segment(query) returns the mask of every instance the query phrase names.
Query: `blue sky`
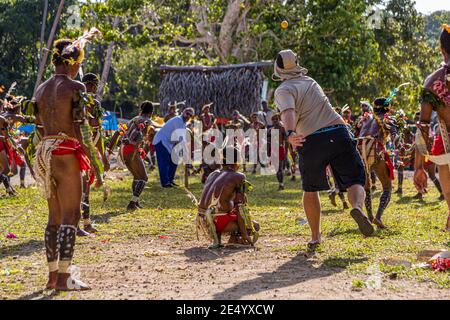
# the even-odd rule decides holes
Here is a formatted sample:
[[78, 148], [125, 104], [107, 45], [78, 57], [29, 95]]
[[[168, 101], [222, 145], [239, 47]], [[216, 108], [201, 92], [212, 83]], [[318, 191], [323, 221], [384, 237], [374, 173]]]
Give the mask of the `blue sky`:
[[419, 12], [426, 13], [430, 13], [439, 10], [449, 10], [450, 12], [450, 0], [415, 0], [416, 2], [416, 7]]

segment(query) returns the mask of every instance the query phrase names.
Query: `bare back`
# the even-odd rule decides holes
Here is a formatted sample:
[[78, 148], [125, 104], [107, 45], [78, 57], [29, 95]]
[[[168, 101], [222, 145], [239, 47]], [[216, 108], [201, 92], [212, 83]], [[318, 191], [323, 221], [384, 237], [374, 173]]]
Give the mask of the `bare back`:
[[206, 182], [200, 201], [199, 207], [204, 210], [205, 210], [211, 206], [216, 206], [219, 213], [227, 213], [233, 210], [235, 203], [235, 198], [238, 190], [242, 190], [243, 183], [245, 179], [245, 175], [241, 173], [230, 170], [217, 170], [210, 174]]
[[74, 119], [73, 110], [75, 105], [79, 99], [78, 92], [81, 91], [85, 92], [85, 86], [80, 82], [72, 80], [66, 76], [58, 75], [51, 78], [38, 87], [36, 94], [37, 110], [36, 116], [44, 128], [44, 136], [52, 135], [56, 135], [60, 133], [64, 133], [71, 137], [77, 138], [77, 136], [74, 125]]

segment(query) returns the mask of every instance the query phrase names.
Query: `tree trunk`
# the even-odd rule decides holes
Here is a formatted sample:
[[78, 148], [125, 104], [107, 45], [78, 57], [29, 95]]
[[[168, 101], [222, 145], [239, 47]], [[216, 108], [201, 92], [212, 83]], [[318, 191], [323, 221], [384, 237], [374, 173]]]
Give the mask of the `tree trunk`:
[[221, 52], [221, 56], [224, 61], [231, 55], [233, 47], [233, 35], [237, 27], [240, 16], [241, 6], [244, 2], [244, 0], [233, 0], [228, 2], [228, 4], [224, 18], [221, 24], [220, 32], [219, 37], [219, 47]]
[[[102, 98], [104, 89], [105, 86], [110, 72], [112, 56], [115, 44], [115, 42], [113, 41], [109, 43], [105, 59], [105, 61], [102, 73], [100, 82], [96, 93], [99, 100]], [[120, 17], [116, 16], [114, 19], [113, 25], [113, 29], [116, 29], [118, 26], [120, 21]]]
[[47, 61], [49, 53], [50, 48], [51, 48], [56, 31], [62, 12], [63, 8], [64, 8], [65, 0], [61, 0], [56, 14], [50, 34], [48, 39], [46, 48], [43, 51], [43, 56], [40, 62], [37, 79], [33, 93], [33, 98], [34, 96], [39, 85], [40, 85]]

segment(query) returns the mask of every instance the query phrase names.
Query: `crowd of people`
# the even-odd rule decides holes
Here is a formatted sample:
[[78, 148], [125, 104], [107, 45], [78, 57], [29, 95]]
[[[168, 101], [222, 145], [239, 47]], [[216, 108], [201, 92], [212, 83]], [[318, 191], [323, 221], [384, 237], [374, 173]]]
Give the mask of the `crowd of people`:
[[[85, 74], [80, 81], [75, 81], [84, 58], [83, 39], [55, 41], [52, 53], [53, 75], [39, 87], [31, 100], [14, 94], [14, 84], [0, 103], [0, 178], [9, 196], [17, 193], [10, 180], [15, 173], [20, 175], [21, 187], [25, 187], [26, 168], [44, 190], [48, 203], [49, 217], [45, 232], [45, 248], [49, 271], [47, 289], [81, 290], [90, 288], [78, 279], [72, 279], [68, 270], [74, 253], [76, 237], [98, 232], [90, 219], [90, 187], [104, 188], [104, 198], [111, 196], [105, 182], [105, 173], [110, 170], [111, 155], [117, 154], [132, 176], [131, 197], [126, 210], [141, 209], [140, 198], [148, 181], [148, 171], [157, 167], [162, 188], [183, 188], [174, 181], [178, 164], [174, 156], [176, 148], [201, 130], [201, 151], [214, 144], [213, 153], [217, 161], [185, 164], [188, 174], [200, 174], [204, 186], [198, 205], [197, 227], [212, 240], [214, 249], [222, 246], [221, 234], [231, 234], [228, 243], [240, 245], [255, 245], [260, 227], [247, 209], [247, 194], [253, 187], [246, 177], [247, 172], [254, 174], [270, 165], [260, 159], [260, 152], [252, 161], [250, 153], [252, 147], [268, 146], [270, 160], [275, 156], [270, 144], [276, 144], [276, 159], [280, 162], [274, 173], [282, 191], [286, 174], [294, 181], [299, 173], [303, 192], [303, 206], [311, 231], [309, 247], [313, 248], [321, 243], [320, 221], [321, 211], [319, 191], [327, 191], [332, 204], [336, 206], [336, 194], [340, 197], [344, 209], [349, 209], [363, 236], [371, 236], [375, 227], [386, 228], [382, 215], [389, 204], [397, 169], [397, 194], [402, 195], [405, 169], [414, 169], [414, 183], [418, 191], [416, 198], [420, 198], [427, 190], [428, 176], [450, 208], [450, 79], [450, 26], [444, 25], [440, 40], [444, 64], [425, 80], [421, 96], [421, 107], [411, 121], [396, 105], [397, 87], [386, 97], [375, 98], [373, 102], [363, 101], [353, 110], [348, 106], [333, 108], [319, 84], [307, 74], [308, 70], [298, 64], [296, 55], [290, 50], [280, 51], [274, 63], [274, 75], [280, 83], [275, 92], [273, 108], [264, 100], [258, 111], [244, 117], [237, 108], [229, 119], [218, 121], [212, 110], [212, 102], [201, 106], [186, 106], [186, 102], [172, 102], [166, 115], [156, 115], [156, 104], [148, 101], [141, 102], [139, 115], [124, 124], [110, 137], [106, 137], [102, 125], [103, 108], [96, 96], [99, 79], [95, 74]], [[233, 136], [231, 141], [218, 143], [217, 132], [224, 133], [228, 131], [253, 130], [254, 136]], [[376, 213], [372, 208], [372, 196], [377, 178], [381, 183], [382, 191]], [[34, 131], [30, 134], [21, 134], [16, 129], [18, 124], [34, 124]], [[195, 144], [186, 144], [189, 152], [195, 153]], [[444, 228], [450, 232], [450, 214]], [[188, 189], [182, 189], [192, 197]], [[352, 113], [360, 111], [358, 117]]]

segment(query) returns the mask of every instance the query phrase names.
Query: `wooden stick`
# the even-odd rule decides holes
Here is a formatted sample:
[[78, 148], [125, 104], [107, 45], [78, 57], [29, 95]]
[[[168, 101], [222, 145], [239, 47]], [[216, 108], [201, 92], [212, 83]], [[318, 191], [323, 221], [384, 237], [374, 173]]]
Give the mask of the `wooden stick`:
[[47, 61], [49, 53], [49, 48], [51, 48], [54, 38], [59, 21], [60, 20], [63, 8], [64, 8], [65, 0], [61, 0], [56, 14], [50, 34], [48, 39], [46, 48], [43, 51], [43, 55], [40, 62], [37, 79], [34, 90], [33, 95], [34, 98], [35, 93], [41, 82]]
[[[112, 56], [115, 44], [115, 42], [113, 41], [109, 43], [105, 59], [104, 67], [102, 73], [101, 79], [97, 89], [96, 95], [100, 101], [103, 95], [104, 88], [108, 79], [109, 74], [111, 65]], [[119, 24], [120, 20], [120, 16], [116, 16], [114, 19], [113, 26], [113, 30], [117, 28]]]
[[46, 23], [48, 15], [48, 0], [45, 0], [44, 6], [44, 10], [43, 14], [41, 30], [40, 42], [40, 46], [39, 59], [41, 59], [45, 40], [45, 35]]

